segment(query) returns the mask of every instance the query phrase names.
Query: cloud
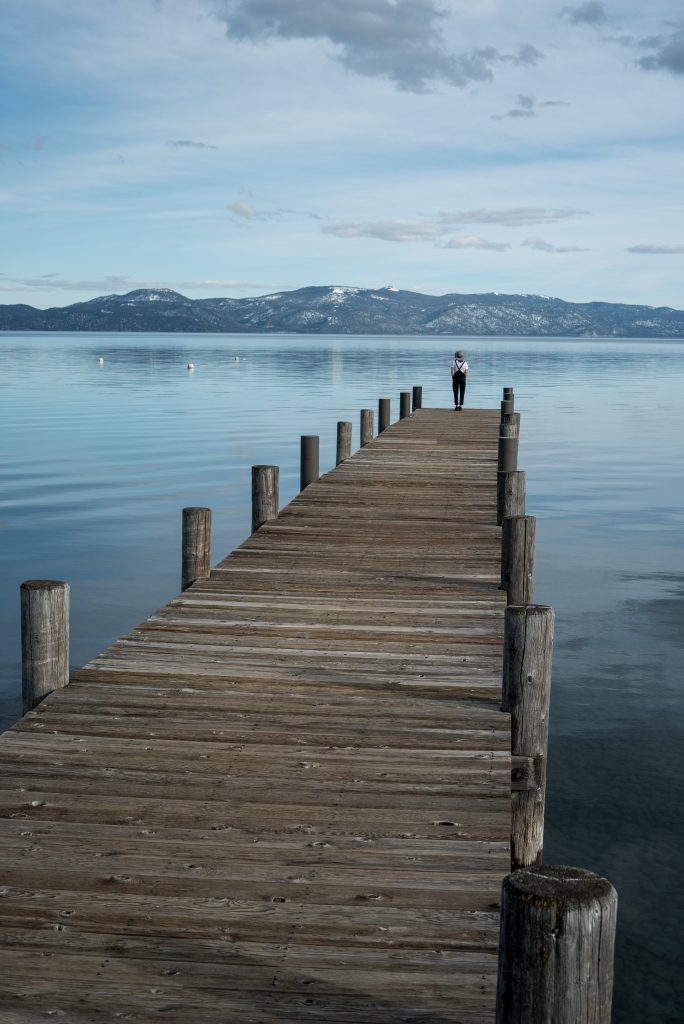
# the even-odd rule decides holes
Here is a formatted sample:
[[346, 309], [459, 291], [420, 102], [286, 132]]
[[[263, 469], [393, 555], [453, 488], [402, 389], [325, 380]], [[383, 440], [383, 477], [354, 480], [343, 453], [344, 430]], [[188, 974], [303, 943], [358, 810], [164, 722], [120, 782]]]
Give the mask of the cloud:
[[183, 148], [206, 149], [215, 150], [217, 147], [213, 145], [197, 141], [191, 140], [180, 139], [178, 140], [169, 140], [167, 144], [168, 145], [175, 148]]
[[453, 213], [440, 213], [440, 220], [444, 223], [453, 224], [494, 224], [510, 227], [528, 226], [538, 224], [552, 223], [577, 217], [590, 216], [589, 211], [573, 208], [555, 208], [516, 207], [512, 208], [481, 208], [473, 210]]
[[477, 236], [465, 236], [460, 238], [454, 238], [444, 243], [441, 247], [447, 249], [461, 249], [470, 248], [502, 252], [511, 249], [510, 243], [499, 243], [487, 240]]
[[684, 245], [668, 245], [646, 244], [640, 244], [628, 248], [627, 251], [638, 254], [654, 254], [663, 255], [684, 254]]
[[429, 241], [437, 239], [448, 233], [451, 229], [444, 225], [428, 222], [398, 220], [396, 221], [386, 221], [363, 224], [346, 223], [326, 226], [322, 229], [323, 233], [334, 235], [341, 238], [369, 237], [389, 241], [401, 242], [412, 241]]
[[251, 221], [273, 221], [282, 219], [282, 217], [287, 216], [303, 217], [316, 220], [320, 220], [324, 219], [319, 215], [310, 211], [303, 211], [287, 208], [278, 208], [271, 210], [259, 210], [251, 203], [244, 201], [237, 201], [228, 205], [226, 209], [242, 220]]
[[502, 120], [508, 118], [527, 118], [536, 117], [538, 109], [549, 107], [566, 107], [571, 105], [563, 101], [554, 101], [552, 100], [539, 102], [532, 96], [524, 94], [519, 94], [516, 102], [516, 106], [503, 115], [492, 115], [492, 119], [497, 120]]
[[647, 71], [656, 70], [665, 70], [675, 74], [684, 74], [684, 27], [667, 36], [659, 36], [651, 37], [641, 40], [639, 46], [652, 49], [654, 52], [637, 60], [637, 64]]
[[11, 292], [22, 290], [28, 291], [55, 290], [93, 292], [97, 295], [126, 292], [137, 289], [169, 288], [173, 290], [205, 290], [212, 287], [257, 289], [266, 291], [279, 287], [273, 284], [229, 279], [210, 279], [198, 281], [161, 282], [157, 280], [136, 280], [124, 275], [111, 275], [96, 279], [67, 279], [56, 273], [50, 273], [38, 277], [22, 278], [1, 274], [0, 291]]
[[519, 244], [522, 246], [538, 251], [550, 253], [571, 253], [592, 251], [586, 248], [569, 246], [555, 246], [540, 238], [534, 237], [529, 237]]
[[559, 12], [559, 16], [564, 18], [574, 25], [582, 25], [603, 26], [607, 21], [607, 15], [603, 4], [594, 0], [588, 0], [590, 1], [576, 6], [566, 6]]
[[426, 91], [429, 83], [439, 81], [461, 88], [471, 82], [492, 81], [494, 66], [503, 63], [527, 66], [535, 65], [543, 56], [532, 44], [521, 44], [514, 54], [503, 54], [493, 47], [457, 54], [448, 52], [440, 25], [447, 13], [432, 0], [315, 0], [217, 0], [209, 0], [213, 9], [226, 26], [227, 34], [234, 39], [261, 43], [271, 39], [327, 40], [338, 48], [336, 58], [348, 69], [362, 75], [387, 77], [400, 89], [418, 93]]

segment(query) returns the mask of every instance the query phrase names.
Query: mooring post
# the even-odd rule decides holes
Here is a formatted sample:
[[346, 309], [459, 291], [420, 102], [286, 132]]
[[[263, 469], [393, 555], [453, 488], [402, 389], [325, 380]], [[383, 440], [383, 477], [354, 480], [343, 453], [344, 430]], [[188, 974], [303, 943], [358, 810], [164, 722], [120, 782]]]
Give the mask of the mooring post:
[[411, 392], [400, 392], [400, 419], [402, 419], [410, 416], [411, 410]]
[[547, 748], [553, 642], [554, 613], [551, 607], [540, 605], [508, 606], [505, 612], [502, 702], [501, 710], [511, 714], [511, 751], [513, 762], [511, 820], [511, 862], [512, 870], [541, 863], [543, 843]]
[[513, 470], [497, 472], [497, 525], [501, 526], [506, 518], [525, 515], [526, 480], [524, 471]]
[[381, 433], [390, 426], [391, 408], [391, 400], [388, 398], [380, 398], [378, 401], [378, 433]]
[[413, 411], [415, 411], [422, 408], [422, 386], [413, 386], [412, 391], [412, 407]]
[[277, 518], [279, 507], [279, 467], [275, 465], [257, 465], [252, 467], [252, 532], [258, 530], [264, 523]]
[[514, 398], [512, 395], [510, 398], [506, 398], [501, 401], [501, 419], [503, 420], [504, 416], [510, 414], [514, 412]]
[[352, 423], [347, 421], [338, 421], [337, 426], [336, 461], [337, 466], [351, 457], [352, 451]]
[[317, 481], [319, 477], [319, 436], [315, 435], [301, 435], [300, 458], [300, 490], [304, 490], [310, 484]]
[[501, 589], [507, 592], [509, 605], [518, 605], [531, 604], [533, 600], [535, 563], [536, 518], [532, 516], [520, 515], [503, 519], [501, 562]]
[[512, 399], [514, 396], [514, 391], [513, 387], [507, 386], [503, 388], [503, 398], [504, 400], [508, 399]]
[[512, 425], [514, 428], [514, 436], [520, 437], [520, 413], [516, 412], [506, 413], [501, 415], [501, 426], [506, 425]]
[[374, 413], [372, 409], [362, 409], [360, 413], [360, 446], [363, 447], [371, 442], [374, 436]]
[[496, 1016], [496, 1024], [610, 1024], [613, 981], [613, 966], [617, 910], [617, 892], [606, 879], [586, 870], [564, 866], [543, 866], [513, 872], [503, 880]]
[[22, 583], [20, 589], [21, 617], [22, 679], [23, 712], [30, 711], [46, 696], [54, 690], [66, 686], [69, 678], [69, 585], [63, 581], [49, 580], [30, 580]]
[[186, 590], [192, 583], [199, 579], [208, 578], [210, 574], [211, 552], [211, 536], [212, 514], [210, 508], [200, 507], [187, 507], [182, 510], [182, 528], [181, 587], [182, 591]]
[[498, 472], [509, 472], [517, 469], [518, 451], [518, 443], [517, 428], [514, 424], [508, 423], [501, 423], [498, 448]]

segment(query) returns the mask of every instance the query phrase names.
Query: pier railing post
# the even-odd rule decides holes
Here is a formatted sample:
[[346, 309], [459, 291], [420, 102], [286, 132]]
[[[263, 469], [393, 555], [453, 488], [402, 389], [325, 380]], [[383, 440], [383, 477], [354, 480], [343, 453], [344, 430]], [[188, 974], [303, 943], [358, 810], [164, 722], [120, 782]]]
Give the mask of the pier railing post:
[[182, 592], [198, 579], [208, 578], [210, 574], [211, 552], [211, 536], [212, 514], [210, 508], [200, 507], [187, 507], [182, 510], [182, 529], [181, 586]]
[[411, 392], [400, 392], [400, 419], [402, 419], [410, 416], [411, 410], [410, 406], [411, 404]]
[[498, 448], [498, 472], [508, 472], [517, 470], [518, 450], [518, 430], [516, 425], [511, 423], [501, 423]]
[[277, 518], [279, 507], [279, 467], [275, 465], [254, 465], [252, 469], [252, 532], [258, 530], [264, 523]]
[[300, 458], [300, 490], [304, 490], [310, 483], [315, 482], [319, 479], [319, 436], [315, 435], [301, 435]]
[[613, 965], [617, 910], [617, 895], [612, 885], [604, 878], [585, 870], [563, 866], [544, 866], [515, 872], [504, 879], [502, 893], [496, 1024], [610, 1024], [613, 981]]
[[[513, 870], [541, 863], [543, 844], [546, 771], [554, 618], [553, 608], [541, 605], [507, 606], [504, 623], [504, 642], [502, 710], [511, 714], [511, 752], [514, 766], [511, 826], [511, 862]], [[517, 787], [516, 774], [525, 780]]]
[[372, 409], [362, 409], [360, 413], [360, 447], [363, 447], [371, 442], [374, 436], [374, 413]]
[[390, 426], [391, 408], [391, 400], [388, 398], [380, 398], [378, 401], [378, 433], [381, 433]]
[[413, 386], [412, 391], [412, 408], [414, 412], [418, 409], [422, 409], [422, 386]]
[[501, 588], [507, 592], [509, 605], [518, 605], [531, 604], [533, 599], [535, 563], [536, 517], [521, 515], [503, 519], [501, 561]]
[[501, 526], [506, 518], [525, 515], [526, 485], [525, 471], [503, 471], [497, 473], [497, 525]]
[[352, 451], [352, 423], [347, 421], [338, 421], [337, 426], [336, 459], [336, 465], [339, 465], [351, 457]]
[[63, 581], [47, 580], [30, 580], [22, 583], [20, 589], [21, 611], [22, 678], [23, 712], [31, 711], [43, 698], [56, 689], [66, 686], [69, 678], [69, 585]]

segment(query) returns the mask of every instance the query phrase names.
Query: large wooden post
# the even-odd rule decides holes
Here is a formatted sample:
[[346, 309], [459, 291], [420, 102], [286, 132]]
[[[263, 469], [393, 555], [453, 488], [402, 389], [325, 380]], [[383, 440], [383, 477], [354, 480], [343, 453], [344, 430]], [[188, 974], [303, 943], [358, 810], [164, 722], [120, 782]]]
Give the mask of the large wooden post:
[[374, 413], [372, 409], [362, 409], [360, 413], [360, 446], [363, 447], [371, 442], [374, 436]]
[[391, 400], [388, 398], [380, 398], [378, 401], [378, 433], [381, 433], [389, 427], [391, 414]]
[[319, 480], [319, 436], [315, 435], [301, 435], [300, 454], [300, 490], [302, 490], [311, 483]]
[[507, 590], [508, 604], [513, 605], [531, 604], [533, 599], [535, 562], [536, 521], [535, 517], [523, 515], [505, 518], [503, 522], [502, 535], [501, 570], [501, 589]]
[[21, 613], [22, 683], [23, 709], [24, 713], [34, 708], [46, 696], [54, 690], [66, 686], [69, 678], [69, 585], [63, 581], [49, 580], [30, 580], [22, 583], [20, 589]]
[[554, 613], [552, 608], [540, 605], [508, 606], [505, 613], [502, 710], [511, 714], [511, 751], [515, 767], [529, 781], [522, 789], [512, 788], [511, 861], [513, 870], [541, 863], [543, 844], [546, 768], [553, 640]]
[[252, 467], [252, 532], [258, 530], [264, 523], [277, 518], [279, 507], [279, 467], [275, 465], [257, 465]]
[[400, 392], [400, 419], [409, 417], [411, 412], [411, 392]]
[[526, 484], [525, 471], [497, 472], [497, 525], [501, 526], [506, 518], [525, 515]]
[[543, 866], [511, 873], [503, 881], [497, 993], [496, 1024], [610, 1024], [613, 981], [613, 965], [617, 910], [617, 893], [606, 879], [585, 870], [563, 866]]
[[422, 408], [422, 386], [412, 386], [412, 408], [414, 412], [417, 410]]
[[212, 514], [210, 508], [200, 507], [187, 507], [182, 510], [182, 571], [181, 590], [185, 590], [197, 579], [210, 577], [211, 550], [211, 536]]
[[336, 455], [336, 465], [339, 465], [351, 457], [352, 451], [352, 423], [347, 421], [338, 421], [337, 426]]

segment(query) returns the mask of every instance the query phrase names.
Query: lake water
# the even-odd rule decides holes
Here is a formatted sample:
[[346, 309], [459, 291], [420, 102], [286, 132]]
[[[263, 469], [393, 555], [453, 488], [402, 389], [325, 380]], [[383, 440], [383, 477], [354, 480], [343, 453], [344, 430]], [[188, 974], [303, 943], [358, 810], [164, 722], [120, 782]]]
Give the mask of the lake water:
[[[519, 465], [527, 471], [527, 511], [538, 519], [536, 600], [556, 607], [556, 626], [545, 859], [589, 868], [611, 878], [620, 896], [614, 1024], [682, 1024], [684, 1000], [680, 964], [682, 805], [684, 594], [684, 449], [678, 424], [684, 389], [684, 342], [496, 339], [458, 339], [471, 365], [466, 404], [498, 408], [502, 386], [513, 385], [522, 419]], [[72, 587], [71, 666], [77, 668], [176, 594], [180, 586], [180, 509], [187, 505], [208, 505], [214, 510], [214, 562], [247, 536], [250, 526], [250, 466], [259, 463], [279, 463], [283, 504], [298, 492], [300, 434], [321, 434], [321, 471], [334, 465], [336, 420], [352, 420], [357, 448], [359, 408], [375, 408], [378, 396], [392, 396], [394, 420], [400, 391], [423, 385], [425, 406], [449, 406], [453, 339], [271, 336], [2, 334], [0, 338], [2, 395], [0, 535], [0, 710], [5, 728], [20, 714], [19, 584], [29, 578], [66, 579]]]

